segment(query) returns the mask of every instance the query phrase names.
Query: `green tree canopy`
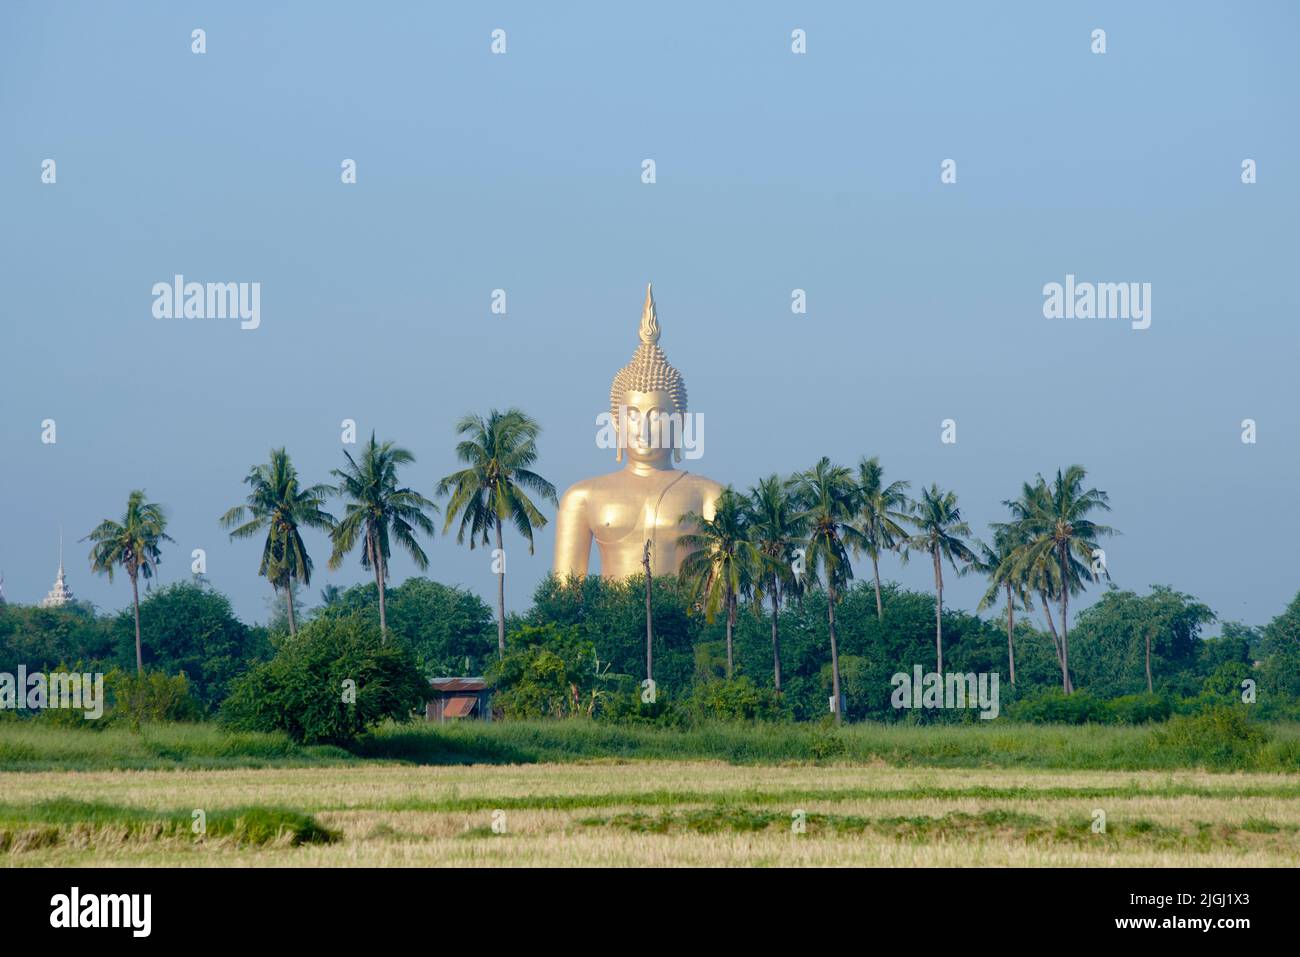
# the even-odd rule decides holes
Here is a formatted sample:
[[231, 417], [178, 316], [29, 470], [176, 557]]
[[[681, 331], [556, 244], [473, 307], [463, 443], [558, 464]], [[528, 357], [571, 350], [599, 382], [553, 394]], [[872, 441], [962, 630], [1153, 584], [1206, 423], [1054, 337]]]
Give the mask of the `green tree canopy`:
[[[494, 628], [490, 606], [468, 589], [441, 584], [423, 577], [412, 577], [387, 592], [387, 615], [390, 637], [412, 653], [422, 672], [428, 677], [481, 675], [495, 652]], [[358, 613], [376, 614], [378, 605], [378, 590], [374, 583], [353, 586], [334, 595], [332, 601], [315, 609], [315, 618], [342, 618]]]
[[[1145, 597], [1128, 590], [1110, 589], [1098, 601], [1079, 614], [1074, 630], [1076, 652], [1071, 660], [1079, 684], [1101, 698], [1147, 691], [1144, 660], [1147, 639], [1151, 641], [1152, 675], [1155, 689], [1166, 687], [1176, 674], [1193, 669], [1200, 655], [1199, 639], [1201, 629], [1216, 618], [1212, 610], [1192, 597], [1158, 584]], [[1200, 689], [1198, 677], [1191, 687], [1173, 689], [1193, 695]]]
[[408, 650], [392, 642], [385, 643], [377, 626], [371, 618], [351, 617], [314, 620], [284, 642], [270, 662], [259, 664], [233, 682], [230, 694], [221, 709], [221, 721], [238, 730], [283, 731], [297, 742], [347, 744], [385, 719], [407, 721], [428, 697], [428, 685]]
[[[270, 657], [271, 649], [263, 637], [255, 634], [234, 615], [229, 598], [208, 586], [192, 582], [179, 582], [153, 590], [140, 602], [140, 624], [142, 645], [151, 669], [174, 675], [184, 672], [189, 681], [191, 694], [208, 709], [215, 708], [225, 696], [230, 682], [256, 659]], [[133, 662], [134, 624], [131, 609], [124, 609], [114, 618], [112, 630], [119, 664], [128, 669]]]

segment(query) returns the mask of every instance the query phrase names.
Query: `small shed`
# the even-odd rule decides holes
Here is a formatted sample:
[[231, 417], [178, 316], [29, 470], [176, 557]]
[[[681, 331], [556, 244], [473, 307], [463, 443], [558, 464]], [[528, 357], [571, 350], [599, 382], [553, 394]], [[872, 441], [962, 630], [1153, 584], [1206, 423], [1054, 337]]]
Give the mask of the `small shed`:
[[431, 683], [432, 695], [426, 706], [426, 720], [442, 722], [451, 719], [474, 719], [491, 721], [491, 691], [482, 677], [450, 677], [433, 679]]

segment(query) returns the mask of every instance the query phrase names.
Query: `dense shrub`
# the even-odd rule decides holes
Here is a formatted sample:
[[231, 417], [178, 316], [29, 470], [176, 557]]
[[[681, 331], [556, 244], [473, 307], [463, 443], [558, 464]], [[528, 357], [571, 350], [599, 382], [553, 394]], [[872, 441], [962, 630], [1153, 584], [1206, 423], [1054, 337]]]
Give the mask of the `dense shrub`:
[[1035, 723], [1083, 724], [1088, 723], [1105, 723], [1111, 719], [1111, 715], [1105, 707], [1105, 703], [1086, 691], [1078, 691], [1067, 696], [1059, 689], [1050, 689], [1023, 698], [1013, 703], [1006, 711], [1010, 720]]
[[105, 690], [111, 701], [111, 709], [107, 716], [112, 723], [124, 723], [137, 728], [142, 724], [164, 722], [194, 721], [203, 716], [204, 708], [191, 693], [190, 682], [185, 674], [171, 675], [158, 671], [147, 671], [140, 675], [114, 668], [105, 678]]
[[1173, 755], [1182, 763], [1215, 767], [1248, 767], [1256, 755], [1269, 741], [1270, 734], [1247, 718], [1244, 706], [1231, 707], [1219, 705], [1193, 715], [1177, 715], [1152, 732], [1151, 745], [1153, 749]]
[[383, 643], [377, 625], [367, 617], [326, 618], [309, 623], [295, 637], [287, 639], [270, 662], [257, 666], [236, 680], [220, 714], [223, 724], [241, 731], [283, 731], [297, 742], [347, 743], [385, 719], [404, 721], [427, 699], [428, 687], [409, 650], [394, 643]]
[[[168, 722], [190, 722], [200, 720], [206, 711], [193, 695], [186, 674], [172, 675], [158, 671], [146, 671], [142, 676], [116, 667], [103, 676], [100, 706], [102, 710], [98, 718], [87, 718], [93, 693], [83, 690], [81, 698], [82, 706], [69, 708], [57, 706], [50, 691], [49, 705], [34, 716], [44, 724], [91, 730], [100, 730], [111, 725], [120, 725], [139, 730], [141, 725]], [[79, 663], [71, 666], [62, 663], [50, 671], [93, 676], [93, 671]]]
[[1237, 661], [1225, 661], [1218, 665], [1203, 681], [1202, 690], [1207, 693], [1230, 699], [1241, 700], [1244, 682], [1252, 677], [1252, 669], [1249, 664]]
[[1142, 693], [1117, 697], [1104, 703], [1108, 719], [1115, 723], [1133, 725], [1166, 720], [1172, 712], [1172, 704], [1167, 696], [1151, 693]]
[[677, 698], [662, 687], [657, 687], [653, 701], [647, 701], [645, 691], [634, 681], [628, 681], [630, 687], [611, 692], [602, 699], [598, 715], [603, 721], [624, 724], [682, 728], [690, 724], [691, 716], [687, 708], [683, 707]]
[[705, 720], [741, 720], [748, 721], [777, 718], [781, 712], [780, 701], [772, 690], [756, 686], [748, 677], [742, 676], [730, 680], [722, 679], [707, 680], [697, 685], [691, 699], [692, 710], [698, 718]]
[[609, 663], [600, 661], [590, 641], [583, 638], [577, 626], [559, 626], [552, 623], [542, 626], [523, 625], [510, 634], [507, 655], [488, 668], [487, 677], [495, 690], [494, 705], [508, 718], [540, 718], [595, 717], [602, 711], [608, 698], [621, 691], [626, 692], [633, 681], [630, 677], [611, 673]]
[[837, 758], [847, 754], [848, 748], [843, 736], [839, 732], [834, 723], [832, 718], [827, 717], [818, 722], [809, 742], [809, 753], [812, 758], [819, 761]]

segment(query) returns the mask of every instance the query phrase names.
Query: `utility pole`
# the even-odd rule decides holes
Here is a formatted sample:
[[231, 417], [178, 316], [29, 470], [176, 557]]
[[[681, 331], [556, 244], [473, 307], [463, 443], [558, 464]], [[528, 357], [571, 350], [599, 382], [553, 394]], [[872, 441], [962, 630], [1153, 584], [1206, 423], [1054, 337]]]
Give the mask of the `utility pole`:
[[652, 646], [653, 634], [652, 627], [651, 578], [650, 555], [652, 541], [647, 539], [644, 546], [642, 562], [645, 576], [646, 641], [646, 662], [647, 680], [653, 682], [653, 655]]

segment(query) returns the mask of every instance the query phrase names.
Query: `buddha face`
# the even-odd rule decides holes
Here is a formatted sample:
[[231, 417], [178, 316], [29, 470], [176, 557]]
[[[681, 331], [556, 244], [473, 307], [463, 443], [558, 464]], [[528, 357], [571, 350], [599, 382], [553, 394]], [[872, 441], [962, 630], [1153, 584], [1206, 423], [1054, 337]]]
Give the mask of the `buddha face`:
[[628, 420], [625, 425], [627, 441], [626, 453], [630, 464], [661, 468], [671, 468], [672, 450], [679, 439], [680, 415], [673, 416], [676, 410], [669, 392], [662, 390], [643, 392], [629, 390], [623, 395], [622, 405], [626, 408]]

